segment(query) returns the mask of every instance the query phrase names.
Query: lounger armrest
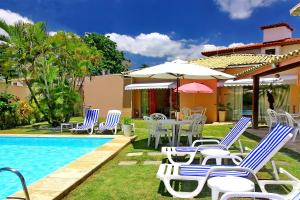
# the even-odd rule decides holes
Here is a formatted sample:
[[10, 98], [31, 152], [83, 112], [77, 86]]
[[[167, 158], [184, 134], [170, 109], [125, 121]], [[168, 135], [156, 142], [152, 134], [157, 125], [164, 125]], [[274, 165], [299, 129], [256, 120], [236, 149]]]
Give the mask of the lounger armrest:
[[220, 156], [216, 155], [214, 156], [206, 156], [203, 160], [202, 165], [206, 165], [207, 161], [211, 159], [215, 159], [219, 158], [224, 159], [231, 159], [234, 163], [234, 164], [238, 165], [242, 160], [243, 159], [238, 156], [232, 155], [225, 155], [227, 156], [222, 155]]
[[279, 173], [286, 175], [289, 179], [287, 180], [259, 180], [258, 183], [259, 187], [260, 187], [262, 192], [268, 192], [266, 189], [266, 185], [290, 185], [294, 188], [292, 190], [288, 195], [288, 196], [291, 195], [298, 194], [300, 190], [300, 180], [294, 176], [292, 175], [284, 169], [283, 168], [279, 168]]
[[228, 200], [234, 198], [259, 198], [268, 199], [279, 200], [283, 200], [285, 199], [281, 196], [277, 194], [271, 193], [252, 192], [227, 192], [222, 196], [220, 200]]
[[227, 147], [225, 145], [221, 144], [205, 144], [201, 145], [195, 147], [197, 147], [196, 153], [197, 152], [202, 149], [205, 148], [210, 148], [214, 147], [219, 148], [217, 147], [221, 148], [224, 147], [222, 148], [227, 149]]
[[219, 140], [215, 139], [199, 139], [201, 140], [196, 140], [192, 143], [192, 147], [195, 147], [197, 143], [215, 143], [219, 144], [221, 142]]
[[300, 180], [294, 176], [284, 169], [283, 168], [279, 168], [279, 172], [285, 175], [291, 180], [298, 182], [300, 186]]

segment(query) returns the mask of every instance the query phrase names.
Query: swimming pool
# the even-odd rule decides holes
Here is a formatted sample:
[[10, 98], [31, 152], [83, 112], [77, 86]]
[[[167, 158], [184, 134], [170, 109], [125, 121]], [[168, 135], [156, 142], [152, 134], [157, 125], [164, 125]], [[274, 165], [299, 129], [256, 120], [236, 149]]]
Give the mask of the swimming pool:
[[[111, 138], [78, 138], [56, 137], [4, 137], [0, 136], [0, 168], [5, 167], [11, 167], [17, 169], [22, 173], [26, 180], [27, 185], [28, 185], [38, 180], [89, 152], [98, 147], [112, 140]], [[13, 174], [8, 172], [0, 173], [0, 199], [3, 199], [22, 188], [19, 179]]]

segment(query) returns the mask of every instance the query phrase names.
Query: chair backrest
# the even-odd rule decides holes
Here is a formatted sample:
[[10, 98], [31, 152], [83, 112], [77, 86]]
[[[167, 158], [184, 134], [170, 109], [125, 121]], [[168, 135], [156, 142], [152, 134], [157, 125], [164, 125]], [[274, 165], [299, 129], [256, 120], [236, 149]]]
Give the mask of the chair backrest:
[[277, 117], [277, 112], [271, 109], [267, 109], [267, 113], [271, 121], [276, 122], [278, 120]]
[[228, 148], [235, 142], [246, 129], [250, 126], [251, 118], [247, 117], [241, 117], [240, 119], [235, 125], [229, 132], [220, 142], [220, 144], [224, 145]]
[[83, 124], [86, 126], [91, 126], [95, 125], [98, 121], [99, 113], [99, 109], [88, 109], [85, 116]]
[[168, 118], [164, 115], [165, 114], [160, 113], [154, 113], [150, 115], [150, 118], [154, 120], [164, 120]]
[[206, 112], [206, 108], [201, 106], [197, 107], [196, 107], [191, 110], [193, 111], [191, 112], [196, 113], [204, 115]]
[[197, 114], [193, 114], [188, 117], [187, 120], [193, 120], [197, 118], [201, 119], [203, 116], [202, 114], [196, 113]]
[[197, 132], [199, 129], [200, 124], [202, 119], [200, 118], [194, 118], [191, 123], [189, 127], [189, 131], [191, 131], [193, 133]]
[[185, 107], [181, 109], [181, 113], [182, 113], [184, 119], [188, 118], [191, 114], [191, 109], [186, 107]]
[[121, 114], [121, 111], [119, 110], [109, 110], [107, 115], [105, 125], [108, 126], [115, 126], [119, 123]]
[[253, 170], [255, 174], [282, 148], [288, 141], [292, 136], [293, 127], [285, 126], [286, 125], [277, 124], [271, 131], [271, 132], [266, 135], [256, 146], [242, 161], [239, 165], [240, 167], [244, 167]]
[[288, 126], [293, 127], [295, 127], [296, 122], [295, 119], [291, 116], [292, 115], [287, 112], [285, 112], [286, 118], [287, 118], [287, 122]]
[[147, 116], [143, 116], [143, 120], [147, 123], [149, 132], [149, 134], [155, 134], [155, 133], [158, 128], [159, 122], [158, 124], [157, 120], [153, 120], [151, 117]]

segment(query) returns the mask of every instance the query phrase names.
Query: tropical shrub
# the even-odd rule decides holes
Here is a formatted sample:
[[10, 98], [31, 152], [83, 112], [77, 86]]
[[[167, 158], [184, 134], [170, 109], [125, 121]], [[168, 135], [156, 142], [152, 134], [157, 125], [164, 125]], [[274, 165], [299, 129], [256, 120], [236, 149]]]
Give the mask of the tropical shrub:
[[4, 129], [14, 127], [17, 125], [16, 115], [18, 106], [18, 98], [15, 96], [14, 95], [3, 92], [1, 93], [0, 94], [0, 129]]
[[2, 62], [0, 58], [0, 63], [10, 63], [10, 69], [1, 72], [4, 77], [9, 77], [7, 72], [14, 74], [18, 77], [22, 77], [30, 92], [31, 103], [35, 105], [38, 110], [48, 122], [52, 126], [57, 126], [63, 122], [67, 122], [74, 113], [74, 107], [80, 99], [79, 92], [81, 90], [85, 76], [90, 75], [92, 70], [101, 63], [102, 54], [95, 47], [91, 47], [82, 41], [83, 39], [72, 33], [59, 32], [53, 36], [49, 36], [46, 31], [45, 23], [26, 24], [21, 22], [15, 25], [8, 25], [4, 22], [0, 20], [0, 27], [8, 33], [9, 37], [2, 37], [2, 40], [9, 44], [4, 50], [5, 52], [1, 54], [11, 56], [2, 56]]

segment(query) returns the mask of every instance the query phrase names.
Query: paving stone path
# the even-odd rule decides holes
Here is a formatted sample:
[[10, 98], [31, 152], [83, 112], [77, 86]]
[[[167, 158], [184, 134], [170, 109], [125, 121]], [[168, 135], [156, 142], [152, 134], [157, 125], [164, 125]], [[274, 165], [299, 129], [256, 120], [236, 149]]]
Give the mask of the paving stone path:
[[145, 161], [144, 160], [143, 165], [160, 165], [161, 163], [161, 161]]
[[148, 156], [161, 156], [163, 154], [160, 152], [148, 152], [148, 154], [147, 152]]
[[130, 153], [127, 153], [128, 158], [129, 157], [138, 156], [142, 156], [143, 154], [143, 152], [134, 152]]
[[137, 163], [137, 161], [120, 161], [118, 165], [125, 166], [136, 165]]

